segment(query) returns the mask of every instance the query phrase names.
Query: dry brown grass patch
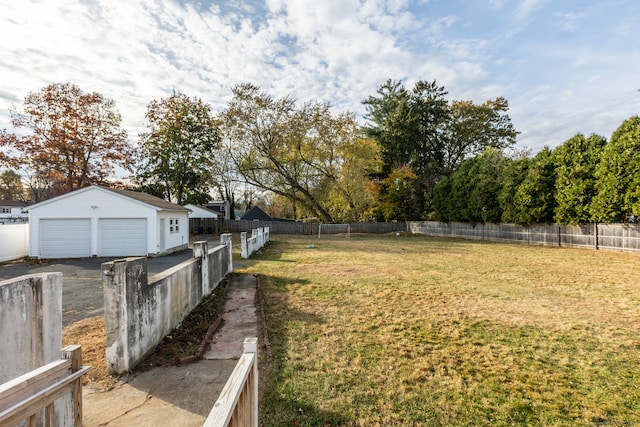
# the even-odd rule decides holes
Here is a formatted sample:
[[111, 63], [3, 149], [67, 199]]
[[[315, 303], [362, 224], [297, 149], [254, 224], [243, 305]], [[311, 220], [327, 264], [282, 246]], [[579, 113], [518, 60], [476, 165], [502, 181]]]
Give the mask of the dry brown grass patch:
[[82, 320], [69, 325], [63, 329], [62, 338], [63, 346], [79, 344], [82, 348], [83, 365], [93, 367], [83, 378], [83, 384], [88, 385], [92, 387], [103, 391], [110, 390], [117, 383], [118, 378], [107, 373], [106, 354], [106, 333], [104, 317], [95, 317]]
[[631, 254], [406, 237], [385, 236], [330, 240], [288, 238], [273, 242], [263, 254], [247, 264], [246, 271], [261, 273], [267, 325], [277, 368], [269, 380], [263, 411], [265, 425], [435, 425], [589, 425], [606, 422], [640, 421], [640, 390], [636, 384], [640, 374], [640, 326], [640, 295], [635, 272], [639, 256]]

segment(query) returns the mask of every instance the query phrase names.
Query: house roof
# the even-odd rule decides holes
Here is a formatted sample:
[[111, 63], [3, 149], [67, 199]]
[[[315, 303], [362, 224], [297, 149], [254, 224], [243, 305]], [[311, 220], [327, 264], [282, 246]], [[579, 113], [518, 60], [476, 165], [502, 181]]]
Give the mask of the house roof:
[[254, 206], [241, 217], [241, 220], [253, 220], [266, 221], [270, 221], [272, 218], [260, 208], [258, 206]]
[[128, 190], [123, 190], [104, 187], [96, 185], [92, 185], [90, 186], [81, 188], [30, 206], [29, 209], [38, 208], [54, 201], [70, 197], [76, 194], [94, 189], [115, 193], [122, 197], [125, 197], [150, 206], [158, 210], [171, 210], [188, 212], [190, 210], [183, 207], [155, 196], [150, 195], [145, 193]]

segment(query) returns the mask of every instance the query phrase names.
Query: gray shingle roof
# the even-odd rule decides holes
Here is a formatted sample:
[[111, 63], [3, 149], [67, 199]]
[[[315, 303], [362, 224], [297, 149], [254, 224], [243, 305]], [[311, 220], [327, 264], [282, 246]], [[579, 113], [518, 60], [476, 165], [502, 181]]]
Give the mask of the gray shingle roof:
[[22, 201], [12, 200], [0, 200], [0, 206], [9, 207], [25, 207], [29, 204], [27, 203]]
[[122, 195], [156, 207], [166, 210], [189, 211], [188, 209], [181, 206], [152, 195], [140, 192], [128, 190], [124, 190], [104, 187], [100, 187], [100, 188], [117, 193]]

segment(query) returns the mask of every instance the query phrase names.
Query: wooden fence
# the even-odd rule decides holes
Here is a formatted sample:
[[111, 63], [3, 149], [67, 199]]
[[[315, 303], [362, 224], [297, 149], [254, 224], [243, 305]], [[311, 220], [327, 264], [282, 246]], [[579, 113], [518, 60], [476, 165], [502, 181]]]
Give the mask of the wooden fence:
[[[236, 233], [243, 232], [251, 232], [252, 229], [268, 227], [271, 234], [310, 235], [318, 236], [319, 223], [307, 223], [288, 221], [253, 221], [231, 220], [225, 220], [223, 226], [224, 232]], [[407, 225], [404, 221], [396, 222], [379, 223], [373, 222], [359, 222], [349, 223], [351, 234], [360, 233], [381, 234], [402, 231], [407, 231]]]
[[222, 218], [189, 218], [189, 230], [191, 234], [201, 234], [218, 235], [223, 234], [223, 225], [225, 220]]
[[257, 338], [245, 338], [244, 345], [244, 351], [230, 377], [226, 383], [218, 399], [204, 423], [203, 427], [258, 427], [258, 369]]
[[449, 222], [451, 223], [442, 223], [434, 221], [426, 221], [424, 222], [409, 222], [408, 227], [409, 231], [415, 234], [423, 234], [433, 236], [462, 238], [476, 240], [480, 240], [521, 243], [533, 245], [584, 248], [640, 252], [640, 224], [585, 224], [561, 226], [556, 224], [542, 224], [527, 226], [522, 226], [514, 224], [476, 224]]
[[[82, 392], [81, 377], [92, 368], [82, 365], [81, 347], [77, 345], [65, 347], [62, 351], [62, 359], [50, 363], [1, 385], [0, 386], [0, 425], [14, 425], [26, 420], [26, 425], [35, 427], [40, 413], [44, 410], [42, 425], [46, 427], [72, 425], [78, 427], [82, 426]], [[56, 420], [54, 405], [55, 401], [66, 395], [70, 395], [72, 404], [72, 420]]]

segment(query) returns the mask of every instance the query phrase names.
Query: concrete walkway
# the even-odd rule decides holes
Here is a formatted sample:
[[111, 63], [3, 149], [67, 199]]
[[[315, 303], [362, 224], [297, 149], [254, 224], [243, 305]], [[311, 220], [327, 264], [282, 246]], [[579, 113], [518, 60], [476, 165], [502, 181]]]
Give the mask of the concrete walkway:
[[238, 275], [231, 278], [228, 287], [228, 298], [224, 309], [222, 326], [214, 336], [214, 340], [202, 360], [195, 363], [168, 367], [159, 367], [143, 372], [131, 375], [126, 383], [122, 382], [109, 392], [99, 392], [87, 387], [83, 387], [83, 423], [85, 427], [104, 426], [114, 427], [121, 426], [160, 426], [175, 427], [201, 426], [205, 420], [242, 353], [242, 344], [246, 336], [258, 336], [258, 323], [256, 313], [257, 278], [250, 275]]

